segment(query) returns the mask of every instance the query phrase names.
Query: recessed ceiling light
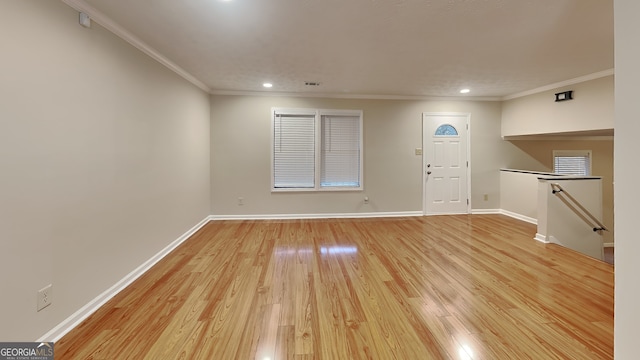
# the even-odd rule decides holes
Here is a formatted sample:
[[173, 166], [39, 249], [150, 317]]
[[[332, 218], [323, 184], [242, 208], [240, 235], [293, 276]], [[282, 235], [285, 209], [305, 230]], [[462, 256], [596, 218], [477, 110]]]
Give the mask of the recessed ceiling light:
[[460, 93], [465, 94], [470, 92], [470, 89], [464, 89], [460, 90]]
[[263, 83], [263, 87], [268, 88], [270, 88], [274, 85], [271, 83]]

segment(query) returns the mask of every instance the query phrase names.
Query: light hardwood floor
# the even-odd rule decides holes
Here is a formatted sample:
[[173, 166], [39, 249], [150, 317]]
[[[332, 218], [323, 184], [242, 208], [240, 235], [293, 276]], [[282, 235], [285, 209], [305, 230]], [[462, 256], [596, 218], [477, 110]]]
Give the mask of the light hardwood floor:
[[194, 236], [55, 344], [56, 359], [325, 359], [613, 359], [613, 266], [555, 245], [547, 245], [534, 241], [535, 226], [500, 215], [464, 215], [401, 218], [263, 221], [211, 221]]

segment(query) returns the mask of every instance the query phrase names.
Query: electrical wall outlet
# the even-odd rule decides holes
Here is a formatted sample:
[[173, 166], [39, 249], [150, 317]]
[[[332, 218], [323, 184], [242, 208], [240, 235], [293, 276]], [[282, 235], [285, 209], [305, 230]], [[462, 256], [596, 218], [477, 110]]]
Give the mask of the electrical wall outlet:
[[37, 311], [39, 311], [52, 304], [52, 284], [50, 284], [48, 285], [37, 292]]
[[484, 201], [488, 201], [489, 197], [489, 195], [488, 194], [484, 194], [484, 198], [483, 196]]
[[244, 198], [242, 197], [238, 197], [237, 201], [239, 206], [245, 205], [244, 204]]

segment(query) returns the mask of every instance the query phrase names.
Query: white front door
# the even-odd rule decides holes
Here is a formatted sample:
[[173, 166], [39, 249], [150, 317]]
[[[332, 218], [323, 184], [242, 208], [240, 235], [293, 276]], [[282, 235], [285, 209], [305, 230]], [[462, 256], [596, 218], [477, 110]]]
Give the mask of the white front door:
[[459, 214], [468, 213], [470, 208], [469, 200], [468, 126], [470, 114], [432, 113], [423, 113], [423, 174], [424, 182], [423, 201], [424, 213], [428, 215], [443, 214]]

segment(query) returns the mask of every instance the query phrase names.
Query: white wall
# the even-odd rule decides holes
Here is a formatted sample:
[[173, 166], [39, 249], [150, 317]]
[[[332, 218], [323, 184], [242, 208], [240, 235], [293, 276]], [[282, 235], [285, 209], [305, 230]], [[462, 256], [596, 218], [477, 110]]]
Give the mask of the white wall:
[[[554, 177], [545, 177], [538, 182], [537, 196], [538, 218], [536, 239], [542, 241], [561, 245], [600, 260], [604, 260], [603, 241], [601, 234], [592, 230], [597, 226], [591, 219], [588, 213], [597, 219], [602, 219], [601, 179], [595, 178], [574, 180], [567, 177]], [[553, 194], [552, 184], [556, 184], [562, 188], [564, 192]]]
[[500, 208], [508, 213], [512, 216], [533, 223], [537, 223], [538, 215], [538, 178], [545, 173], [522, 172], [505, 170], [500, 172], [500, 196], [501, 201]]
[[[502, 115], [502, 136], [512, 136], [570, 132], [609, 129], [613, 129], [614, 79], [612, 75], [601, 78], [513, 99], [503, 102]], [[555, 102], [555, 93], [568, 90], [573, 90], [573, 100], [560, 102]]]
[[591, 175], [602, 177], [603, 223], [611, 231], [603, 232], [603, 238], [606, 243], [614, 243], [614, 214], [613, 173], [614, 169], [613, 156], [614, 140], [602, 136], [600, 140], [592, 139], [586, 139], [577, 137], [566, 137], [556, 140], [551, 137], [545, 138], [548, 140], [515, 140], [510, 142], [524, 153], [527, 159], [521, 159], [511, 165], [512, 168], [546, 172], [553, 172], [553, 150], [592, 150]]
[[616, 166], [614, 171], [615, 181], [616, 244], [615, 259], [615, 359], [634, 359], [638, 357], [638, 344], [637, 328], [640, 321], [640, 281], [638, 275], [640, 271], [640, 241], [638, 241], [638, 204], [640, 204], [640, 191], [638, 191], [638, 179], [640, 179], [640, 171], [636, 165], [640, 144], [637, 137], [640, 132], [640, 121], [638, 121], [638, 100], [637, 87], [640, 82], [640, 72], [637, 67], [640, 62], [640, 47], [638, 47], [638, 34], [640, 34], [640, 23], [637, 18], [640, 13], [640, 2], [633, 0], [614, 0], [615, 34], [615, 66], [616, 70], [615, 101], [615, 131], [616, 135], [614, 154]]
[[[0, 0], [0, 42], [2, 49], [0, 72], [0, 240], [0, 340], [5, 341], [32, 341], [40, 337], [206, 217], [209, 213], [209, 100], [208, 95], [94, 23], [90, 30], [78, 26], [78, 13], [58, 1], [28, 1]], [[36, 290], [53, 283], [53, 305], [36, 313]]]
[[[0, 289], [0, 340], [32, 341], [45, 333], [208, 215], [421, 211], [421, 158], [413, 153], [421, 144], [421, 113], [438, 111], [471, 113], [472, 203], [474, 209], [499, 209], [499, 169], [530, 160], [526, 153], [509, 142], [501, 141], [501, 104], [496, 102], [354, 100], [272, 97], [211, 96], [212, 111], [206, 94], [95, 24], [90, 30], [77, 25], [77, 13], [59, 2], [0, 0], [0, 39], [3, 49], [0, 71], [0, 210]], [[363, 109], [365, 113], [365, 192], [330, 194], [272, 194], [269, 190], [269, 109], [273, 106]], [[616, 201], [618, 241], [616, 255], [616, 353], [622, 358], [635, 356], [634, 326], [639, 322], [634, 257], [640, 256], [640, 246], [635, 242], [634, 211], [639, 200], [633, 184], [637, 171], [632, 167], [616, 167]], [[634, 87], [640, 75], [633, 70], [640, 59], [633, 34], [640, 30], [632, 14], [640, 13], [640, 3], [616, 0], [617, 77], [616, 88], [616, 162], [633, 163], [636, 131]], [[574, 85], [576, 100], [563, 104], [571, 107], [598, 98], [595, 112], [587, 105], [588, 129], [611, 128], [612, 78], [603, 78], [584, 89]], [[542, 125], [534, 129], [508, 125], [505, 136], [558, 131], [556, 115], [534, 105], [526, 112]], [[53, 283], [53, 305], [36, 314], [36, 290]], [[511, 116], [515, 100], [507, 102], [507, 119]], [[555, 104], [542, 93], [537, 101]], [[372, 199], [369, 205], [361, 204], [364, 193]], [[243, 207], [237, 206], [237, 196], [246, 198]], [[586, 130], [572, 125], [561, 131]]]
[[[500, 139], [500, 102], [446, 101], [363, 100], [265, 96], [261, 97], [213, 95], [212, 100], [211, 128], [212, 148], [212, 215], [320, 214], [422, 211], [422, 157], [415, 154], [415, 148], [422, 148], [422, 112], [456, 112], [471, 113], [471, 163], [472, 209], [499, 209], [499, 170], [523, 153], [518, 148]], [[270, 193], [270, 111], [271, 107], [287, 107], [364, 110], [364, 192], [302, 193]], [[237, 205], [237, 197], [244, 197], [244, 206]], [[365, 195], [371, 199], [369, 204], [362, 203]], [[489, 200], [483, 201], [483, 194], [488, 194]]]

